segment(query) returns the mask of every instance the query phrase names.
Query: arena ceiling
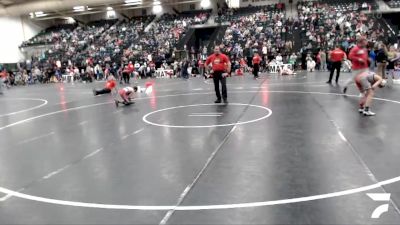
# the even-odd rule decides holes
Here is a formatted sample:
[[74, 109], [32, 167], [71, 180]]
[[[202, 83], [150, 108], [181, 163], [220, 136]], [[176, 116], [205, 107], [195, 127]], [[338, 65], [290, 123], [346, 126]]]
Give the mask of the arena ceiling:
[[[133, 3], [126, 3], [127, 0], [0, 0], [0, 16], [19, 16], [24, 15], [28, 16], [30, 13], [41, 12], [47, 15], [55, 15], [70, 16], [82, 14], [88, 14], [101, 12], [106, 10], [107, 7], [111, 7], [115, 10], [125, 10], [152, 7], [157, 1], [163, 5], [167, 5], [186, 4], [199, 2], [202, 0], [130, 0]], [[84, 6], [85, 10], [81, 11], [77, 11], [72, 8], [77, 6]]]

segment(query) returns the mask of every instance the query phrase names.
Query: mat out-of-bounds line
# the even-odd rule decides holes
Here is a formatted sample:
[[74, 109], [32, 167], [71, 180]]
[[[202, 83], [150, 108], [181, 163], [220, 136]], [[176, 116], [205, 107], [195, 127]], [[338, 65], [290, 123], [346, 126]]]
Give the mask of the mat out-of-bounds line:
[[[2, 187], [0, 187], [0, 192], [13, 197], [45, 203], [68, 206], [91, 208], [110, 209], [133, 210], [153, 210], [165, 211], [173, 209], [177, 211], [187, 211], [206, 210], [244, 208], [288, 204], [311, 201], [331, 198], [350, 195], [376, 189], [386, 185], [392, 184], [400, 181], [400, 176], [389, 179], [373, 184], [352, 189], [341, 191], [324, 194], [302, 197], [268, 201], [230, 204], [200, 205], [194, 206], [176, 206], [172, 205], [168, 206], [118, 205], [95, 203], [91, 203], [72, 201], [60, 200], [36, 196], [30, 195], [15, 191]], [[93, 107], [108, 104], [111, 102], [104, 102], [106, 103], [101, 103], [77, 107], [58, 111], [49, 113], [19, 121], [0, 128], [1, 130], [39, 118], [63, 112]], [[344, 96], [344, 94], [336, 93], [313, 92], [295, 91], [238, 91], [230, 93], [249, 93], [260, 92], [283, 93], [317, 94], [324, 95], [331, 95]], [[157, 96], [158, 98], [192, 95], [202, 95], [213, 94], [213, 92], [209, 93], [192, 93], [171, 95]], [[394, 100], [379, 98], [373, 98], [378, 100], [400, 104], [400, 102]], [[345, 95], [349, 97], [359, 97], [355, 95]], [[137, 100], [142, 99], [148, 99], [151, 97], [146, 97], [142, 98], [138, 98]]]
[[150, 206], [128, 205], [116, 205], [93, 203], [78, 202], [72, 201], [59, 200], [35, 196], [30, 195], [17, 192], [1, 187], [0, 188], [0, 192], [7, 194], [9, 196], [45, 203], [68, 206], [90, 208], [113, 209], [136, 210], [153, 210], [164, 211], [173, 209], [177, 211], [190, 211], [205, 210], [228, 209], [243, 208], [268, 206], [297, 203], [331, 198], [349, 195], [363, 192], [379, 188], [385, 185], [395, 183], [400, 181], [400, 176], [391, 179], [379, 182], [375, 184], [348, 190], [312, 196], [295, 198], [278, 200], [259, 202], [244, 203], [232, 204], [210, 205], [186, 206]]
[[31, 107], [27, 109], [21, 110], [14, 112], [3, 114], [0, 115], [0, 119], [2, 117], [14, 115], [25, 112], [31, 111], [42, 107], [48, 104], [48, 101], [44, 99], [28, 98], [8, 98], [6, 99], [1, 99], [4, 100], [13, 100], [11, 101], [18, 100], [16, 101], [20, 100], [35, 101], [39, 101], [43, 102], [42, 104], [32, 107]]

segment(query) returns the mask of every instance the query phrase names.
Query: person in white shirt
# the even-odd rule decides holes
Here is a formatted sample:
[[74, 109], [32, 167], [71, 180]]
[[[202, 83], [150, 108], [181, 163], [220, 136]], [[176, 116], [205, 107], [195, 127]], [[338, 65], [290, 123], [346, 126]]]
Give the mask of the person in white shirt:
[[121, 103], [125, 105], [129, 105], [135, 103], [133, 102], [132, 101], [133, 95], [138, 91], [138, 87], [134, 86], [133, 87], [127, 86], [127, 87], [120, 89], [118, 92], [119, 95], [123, 101], [120, 101], [116, 99], [115, 102], [115, 103], [118, 108], [119, 103]]
[[265, 43], [262, 48], [262, 51], [263, 57], [267, 56], [268, 52], [268, 49]]
[[134, 65], [136, 71], [138, 71], [140, 67], [140, 65], [137, 61]]
[[278, 65], [282, 65], [283, 63], [283, 59], [280, 53], [278, 53], [278, 55], [276, 57], [276, 62]]
[[311, 57], [309, 59], [308, 57], [307, 64], [307, 71], [309, 72], [313, 72], [315, 71], [316, 63]]
[[284, 65], [282, 69], [280, 71], [280, 75], [294, 75], [297, 73], [293, 73], [295, 72], [287, 66], [289, 65]]

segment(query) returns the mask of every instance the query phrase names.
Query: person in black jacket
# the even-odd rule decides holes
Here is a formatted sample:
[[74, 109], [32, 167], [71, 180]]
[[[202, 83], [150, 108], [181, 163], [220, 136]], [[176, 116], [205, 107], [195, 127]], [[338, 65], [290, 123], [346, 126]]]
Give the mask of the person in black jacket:
[[376, 54], [377, 70], [377, 74], [385, 79], [386, 77], [386, 67], [388, 59], [386, 46], [384, 44], [380, 44], [379, 47], [379, 49]]

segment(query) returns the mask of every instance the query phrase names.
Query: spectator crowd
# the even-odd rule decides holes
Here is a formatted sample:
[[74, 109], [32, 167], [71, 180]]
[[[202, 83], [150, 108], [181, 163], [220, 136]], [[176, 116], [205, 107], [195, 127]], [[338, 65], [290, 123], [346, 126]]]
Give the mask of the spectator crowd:
[[[109, 74], [119, 77], [122, 83], [123, 74], [144, 78], [154, 76], [158, 68], [174, 71], [169, 76], [175, 75], [187, 78], [191, 74], [204, 74], [204, 60], [210, 49], [205, 45], [196, 50], [193, 46], [182, 45], [181, 41], [191, 26], [206, 23], [211, 15], [211, 10], [187, 11], [176, 15], [166, 14], [155, 20], [155, 16], [136, 17], [129, 20], [105, 20], [92, 22], [84, 26], [73, 24], [60, 25], [46, 29], [30, 40], [20, 46], [25, 48], [37, 45], [47, 45], [51, 47], [42, 54], [34, 56], [27, 62], [19, 64], [17, 71], [3, 71], [3, 77], [7, 77], [7, 83], [11, 85], [21, 85], [39, 82], [61, 82], [63, 73], [72, 76], [75, 80], [88, 81], [105, 79]], [[290, 69], [318, 70], [325, 71], [330, 69], [329, 55], [331, 50], [338, 46], [348, 53], [355, 44], [358, 37], [366, 37], [369, 42], [368, 46], [371, 60], [371, 69], [377, 69], [383, 73], [385, 67], [394, 75], [398, 65], [399, 51], [393, 43], [397, 42], [397, 36], [378, 19], [369, 17], [366, 11], [378, 8], [374, 1], [363, 1], [355, 2], [339, 0], [334, 2], [330, 1], [301, 1], [297, 3], [298, 18], [287, 18], [285, 11], [285, 5], [281, 3], [267, 6], [252, 6], [236, 9], [221, 7], [214, 21], [220, 24], [224, 33], [214, 41], [231, 59], [233, 70], [238, 74], [251, 70], [254, 54], [261, 56], [260, 71], [270, 71], [280, 65], [291, 65]], [[345, 62], [342, 69], [351, 71], [351, 65]]]

